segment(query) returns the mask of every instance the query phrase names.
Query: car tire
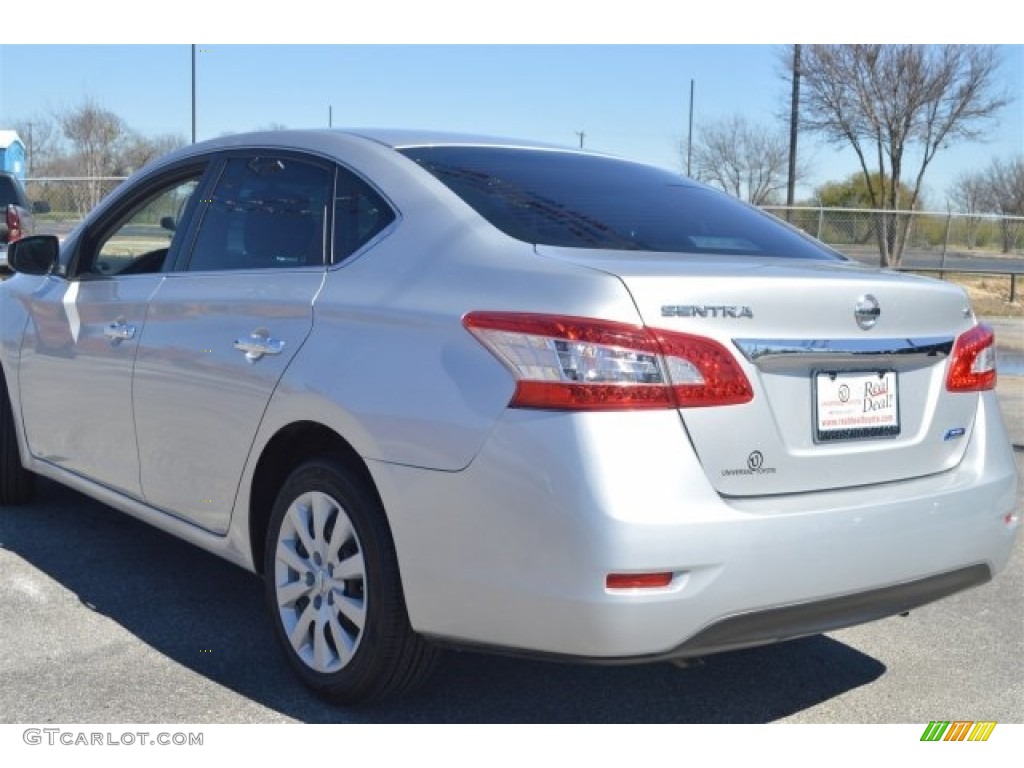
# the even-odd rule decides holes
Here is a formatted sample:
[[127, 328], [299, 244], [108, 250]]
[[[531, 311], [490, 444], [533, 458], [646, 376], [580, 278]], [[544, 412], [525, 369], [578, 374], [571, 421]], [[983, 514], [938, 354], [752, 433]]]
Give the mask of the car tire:
[[394, 545], [384, 512], [376, 493], [337, 459], [326, 458], [305, 462], [290, 475], [276, 498], [268, 528], [264, 568], [266, 595], [277, 635], [294, 670], [303, 681], [323, 697], [337, 704], [351, 704], [389, 697], [407, 691], [419, 684], [434, 666], [438, 652], [411, 629], [405, 605]]
[[0, 384], [0, 504], [4, 506], [26, 504], [33, 499], [35, 491], [35, 474], [25, 469], [22, 465], [14, 419], [9, 397]]

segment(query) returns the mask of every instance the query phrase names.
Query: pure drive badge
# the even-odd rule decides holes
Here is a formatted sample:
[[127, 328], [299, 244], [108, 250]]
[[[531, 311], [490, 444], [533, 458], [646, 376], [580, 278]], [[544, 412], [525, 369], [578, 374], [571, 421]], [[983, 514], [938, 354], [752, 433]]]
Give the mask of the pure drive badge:
[[749, 306], [739, 305], [663, 305], [660, 310], [663, 317], [705, 318], [753, 319], [753, 314]]

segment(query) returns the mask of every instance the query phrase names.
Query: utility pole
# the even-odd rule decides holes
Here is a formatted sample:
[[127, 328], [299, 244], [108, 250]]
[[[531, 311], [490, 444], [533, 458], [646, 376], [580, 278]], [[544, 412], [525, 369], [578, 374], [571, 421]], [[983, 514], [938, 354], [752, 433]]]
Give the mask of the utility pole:
[[191, 46], [191, 97], [192, 101], [191, 120], [191, 142], [196, 144], [196, 47], [193, 43]]
[[692, 139], [694, 106], [694, 101], [695, 81], [691, 78], [690, 87], [689, 112], [689, 118], [687, 144], [686, 176], [691, 178]]
[[333, 106], [329, 104], [328, 115], [328, 128], [333, 127]]
[[575, 132], [579, 139], [579, 148], [582, 149], [584, 148], [584, 144], [585, 132], [583, 131], [577, 131]]
[[27, 169], [27, 178], [32, 178], [32, 163], [35, 150], [33, 140], [33, 124], [31, 121], [26, 123], [28, 131], [27, 162], [26, 161]]
[[[796, 43], [793, 47], [790, 137], [787, 194], [787, 208], [791, 208], [794, 204], [795, 194], [799, 108], [800, 82], [801, 47]], [[791, 215], [791, 211], [787, 210], [787, 221]]]

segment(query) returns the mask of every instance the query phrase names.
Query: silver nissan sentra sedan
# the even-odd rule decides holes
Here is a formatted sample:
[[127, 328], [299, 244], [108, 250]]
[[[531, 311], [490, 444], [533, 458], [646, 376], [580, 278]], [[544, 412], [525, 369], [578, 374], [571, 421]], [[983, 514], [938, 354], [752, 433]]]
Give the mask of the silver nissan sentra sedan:
[[63, 483], [262, 575], [278, 639], [297, 674], [318, 693], [344, 704], [398, 694], [422, 680], [445, 644], [605, 663], [688, 658], [826, 631], [906, 611], [991, 579], [1007, 562], [1018, 527], [1016, 468], [997, 403], [994, 332], [977, 321], [962, 289], [946, 283], [862, 267], [766, 214], [666, 170], [584, 151], [500, 139], [378, 130], [305, 130], [229, 136], [173, 152], [122, 183], [62, 244], [44, 235], [19, 240], [8, 257], [17, 274], [0, 287], [0, 502], [27, 503], [37, 475]]

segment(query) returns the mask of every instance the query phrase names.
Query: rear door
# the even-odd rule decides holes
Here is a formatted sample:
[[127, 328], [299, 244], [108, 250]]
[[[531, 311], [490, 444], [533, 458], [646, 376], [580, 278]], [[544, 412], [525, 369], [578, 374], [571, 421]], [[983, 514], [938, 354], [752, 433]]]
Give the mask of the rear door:
[[227, 157], [212, 193], [205, 195], [195, 241], [150, 299], [147, 325], [139, 343], [133, 386], [135, 424], [138, 437], [142, 488], [146, 501], [215, 532], [226, 531], [242, 471], [260, 421], [277, 383], [312, 328], [312, 303], [324, 280], [334, 174], [332, 166], [307, 158], [273, 153], [247, 153]]

